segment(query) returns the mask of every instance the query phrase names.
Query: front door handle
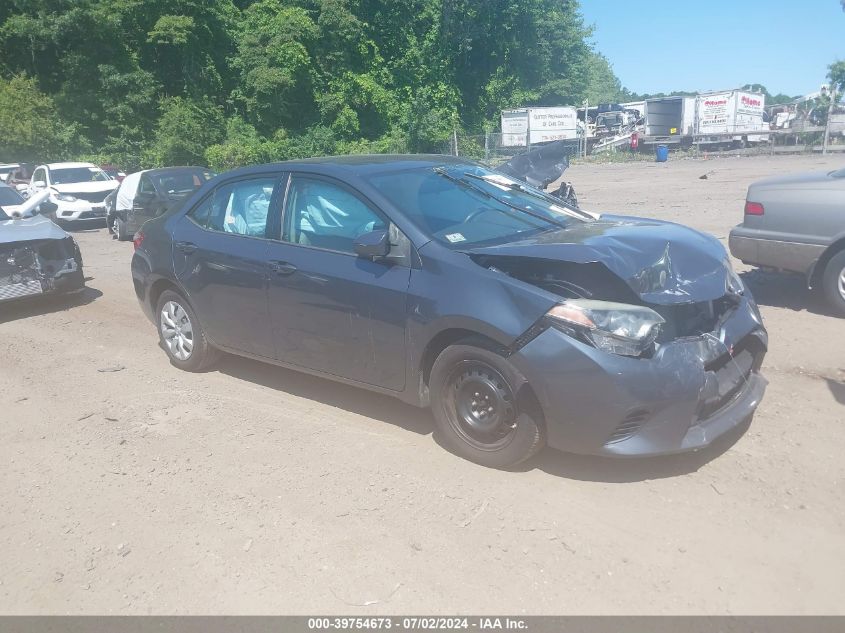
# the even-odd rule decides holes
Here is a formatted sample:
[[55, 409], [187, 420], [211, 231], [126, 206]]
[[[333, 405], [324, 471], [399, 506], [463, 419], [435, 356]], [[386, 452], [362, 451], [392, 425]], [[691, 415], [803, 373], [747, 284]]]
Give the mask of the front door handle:
[[297, 271], [297, 267], [289, 262], [283, 261], [270, 261], [270, 269], [275, 273], [279, 275], [290, 275]]
[[197, 245], [191, 242], [179, 241], [175, 243], [176, 248], [185, 254], [193, 254], [197, 249]]

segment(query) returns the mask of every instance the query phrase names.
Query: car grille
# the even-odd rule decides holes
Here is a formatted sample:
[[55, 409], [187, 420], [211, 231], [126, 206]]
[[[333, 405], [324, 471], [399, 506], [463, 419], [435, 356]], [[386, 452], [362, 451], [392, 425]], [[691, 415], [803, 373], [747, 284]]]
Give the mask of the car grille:
[[730, 295], [726, 295], [716, 300], [683, 304], [665, 305], [649, 305], [649, 307], [659, 313], [666, 321], [661, 328], [658, 342], [665, 342], [685, 337], [697, 336], [713, 331], [726, 313], [736, 307], [738, 300]]
[[650, 412], [645, 409], [636, 409], [629, 412], [620, 424], [616, 428], [604, 445], [609, 445], [621, 442], [628, 439], [637, 433], [642, 425], [649, 416]]
[[105, 209], [101, 211], [89, 211], [83, 212], [79, 214], [78, 219], [89, 219], [102, 218], [106, 217]]
[[0, 285], [0, 301], [28, 296], [41, 294], [44, 290], [40, 281], [28, 281], [24, 282], [5, 285]]
[[760, 346], [755, 345], [753, 337], [746, 337], [735, 346], [732, 353], [724, 354], [706, 366], [705, 384], [702, 390], [702, 395], [698, 410], [697, 420], [706, 420], [731, 403], [741, 392], [746, 385], [753, 371], [757, 370], [762, 361], [763, 351]]
[[73, 192], [68, 194], [73, 196], [80, 200], [83, 200], [94, 203], [100, 203], [104, 201], [107, 196], [112, 192], [106, 191], [104, 192], [95, 192], [91, 193], [87, 192], [83, 192], [77, 193]]

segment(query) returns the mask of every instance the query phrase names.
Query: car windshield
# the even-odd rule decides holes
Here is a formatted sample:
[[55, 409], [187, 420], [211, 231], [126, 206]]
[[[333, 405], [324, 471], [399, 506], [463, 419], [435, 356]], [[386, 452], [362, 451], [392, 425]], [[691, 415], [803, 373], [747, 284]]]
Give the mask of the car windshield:
[[455, 249], [505, 242], [523, 238], [536, 233], [564, 228], [573, 222], [588, 221], [592, 218], [568, 207], [562, 202], [541, 191], [491, 170], [475, 165], [446, 165], [441, 167], [412, 169], [404, 171], [376, 174], [368, 178], [369, 182], [394, 205], [437, 241]]
[[110, 177], [100, 169], [95, 167], [77, 167], [73, 168], [59, 168], [50, 170], [51, 183], [55, 185], [89, 182], [109, 181]]
[[5, 186], [0, 186], [0, 220], [7, 220], [11, 218], [4, 212], [3, 207], [8, 206], [16, 206], [24, 203], [24, 199], [13, 189]]
[[151, 175], [151, 178], [155, 181], [155, 185], [158, 190], [169, 195], [180, 195], [192, 192], [197, 189], [203, 184], [215, 176], [215, 174], [209, 170], [186, 170], [182, 171], [169, 171], [165, 173]]

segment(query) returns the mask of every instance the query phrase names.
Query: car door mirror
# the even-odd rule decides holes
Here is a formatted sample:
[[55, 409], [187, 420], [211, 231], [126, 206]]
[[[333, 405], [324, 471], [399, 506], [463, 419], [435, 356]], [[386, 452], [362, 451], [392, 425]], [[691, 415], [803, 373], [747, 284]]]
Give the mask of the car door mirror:
[[15, 186], [15, 189], [19, 192], [24, 192], [28, 190], [28, 185], [24, 183], [20, 183]]
[[41, 180], [40, 180], [33, 182], [33, 186], [38, 189], [41, 189], [46, 188], [46, 182]]
[[386, 257], [390, 251], [390, 246], [388, 232], [385, 230], [375, 230], [363, 234], [357, 237], [354, 242], [354, 251], [358, 256], [366, 258], [374, 259]]

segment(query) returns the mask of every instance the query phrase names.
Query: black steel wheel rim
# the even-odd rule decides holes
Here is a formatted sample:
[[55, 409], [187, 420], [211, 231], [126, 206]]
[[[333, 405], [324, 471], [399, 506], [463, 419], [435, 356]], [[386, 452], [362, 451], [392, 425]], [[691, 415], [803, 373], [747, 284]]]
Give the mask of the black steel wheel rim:
[[459, 436], [470, 445], [480, 450], [491, 451], [499, 450], [511, 442], [516, 431], [518, 417], [514, 395], [506, 379], [495, 369], [482, 361], [462, 361], [450, 372], [447, 382], [445, 405], [447, 417], [452, 427]]

